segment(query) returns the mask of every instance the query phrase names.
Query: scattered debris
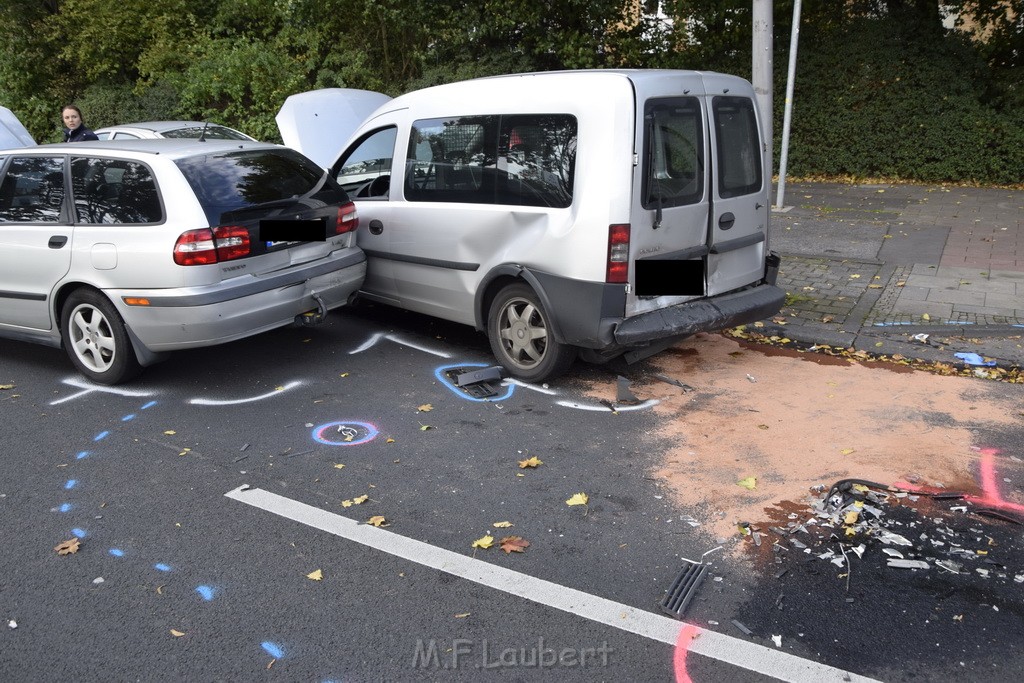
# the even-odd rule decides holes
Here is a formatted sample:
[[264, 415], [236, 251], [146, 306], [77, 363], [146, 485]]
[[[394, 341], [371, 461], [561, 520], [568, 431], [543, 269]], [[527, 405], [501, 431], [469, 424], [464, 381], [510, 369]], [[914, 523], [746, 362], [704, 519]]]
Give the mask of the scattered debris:
[[523, 553], [530, 544], [530, 542], [519, 536], [508, 536], [503, 538], [499, 542], [500, 548], [507, 554], [514, 552]]
[[474, 398], [481, 399], [490, 398], [498, 395], [501, 389], [502, 375], [502, 368], [498, 366], [484, 368], [453, 368], [444, 372], [445, 376], [458, 388]]
[[753, 632], [740, 622], [734, 619], [730, 621], [734, 626], [747, 636], [753, 636]]
[[660, 604], [661, 609], [668, 614], [678, 619], [682, 619], [687, 608], [708, 570], [708, 565], [688, 560], [684, 560], [688, 563], [675, 578]]
[[954, 353], [955, 357], [964, 361], [966, 365], [975, 366], [993, 367], [997, 365], [995, 360], [987, 360], [978, 354], [976, 353]]
[[654, 378], [666, 383], [676, 386], [682, 389], [685, 394], [696, 390], [693, 387], [682, 382], [662, 374], [653, 374]]
[[616, 399], [616, 403], [627, 405], [636, 404], [641, 401], [630, 391], [630, 382], [626, 377], [618, 376], [616, 385], [617, 389]]
[[903, 559], [889, 559], [887, 562], [887, 566], [892, 567], [910, 569], [929, 569], [931, 565], [927, 562], [919, 560]]

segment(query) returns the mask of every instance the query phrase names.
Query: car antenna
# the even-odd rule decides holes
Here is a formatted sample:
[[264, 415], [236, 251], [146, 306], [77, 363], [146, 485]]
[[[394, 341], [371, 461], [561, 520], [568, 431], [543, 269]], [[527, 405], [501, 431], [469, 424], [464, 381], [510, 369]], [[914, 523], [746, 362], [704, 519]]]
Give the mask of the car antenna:
[[208, 125], [208, 120], [204, 121], [204, 125], [200, 135], [198, 139], [199, 142], [205, 142], [205, 135]]

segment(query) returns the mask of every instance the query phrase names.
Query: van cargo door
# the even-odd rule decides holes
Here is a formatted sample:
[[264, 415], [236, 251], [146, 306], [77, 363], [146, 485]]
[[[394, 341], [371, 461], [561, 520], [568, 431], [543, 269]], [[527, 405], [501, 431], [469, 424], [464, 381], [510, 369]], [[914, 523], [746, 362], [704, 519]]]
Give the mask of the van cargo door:
[[[709, 82], [708, 87], [712, 120], [711, 143], [714, 154], [712, 168], [712, 201], [709, 252], [707, 263], [707, 294], [711, 296], [730, 291], [753, 283], [763, 278], [767, 245], [768, 205], [768, 192], [763, 170], [762, 145], [757, 111], [752, 97], [728, 94], [729, 88], [715, 89]], [[716, 90], [724, 94], [713, 94]]]

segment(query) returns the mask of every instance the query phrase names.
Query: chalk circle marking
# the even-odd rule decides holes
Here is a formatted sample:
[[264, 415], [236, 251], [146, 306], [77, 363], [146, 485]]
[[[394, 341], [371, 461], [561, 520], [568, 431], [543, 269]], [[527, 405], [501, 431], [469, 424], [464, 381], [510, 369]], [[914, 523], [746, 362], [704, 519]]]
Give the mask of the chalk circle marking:
[[314, 440], [322, 444], [332, 446], [353, 446], [365, 444], [373, 440], [379, 433], [378, 429], [372, 424], [356, 421], [337, 421], [315, 427], [311, 435]]

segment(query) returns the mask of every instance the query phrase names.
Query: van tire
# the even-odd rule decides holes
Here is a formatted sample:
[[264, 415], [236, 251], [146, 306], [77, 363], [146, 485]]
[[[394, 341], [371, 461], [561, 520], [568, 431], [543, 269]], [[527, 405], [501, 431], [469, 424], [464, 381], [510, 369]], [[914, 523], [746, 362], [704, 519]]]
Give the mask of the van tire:
[[121, 317], [111, 302], [98, 292], [83, 288], [75, 291], [69, 296], [61, 311], [62, 320], [61, 333], [63, 345], [72, 362], [81, 373], [96, 383], [107, 385], [114, 385], [134, 377], [141, 369]]
[[575, 347], [556, 341], [552, 333], [550, 318], [533, 289], [526, 284], [516, 283], [505, 287], [498, 292], [489, 309], [487, 331], [492, 351], [500, 363], [515, 377], [528, 381], [542, 381], [554, 378], [566, 372], [573, 363], [578, 352]]

